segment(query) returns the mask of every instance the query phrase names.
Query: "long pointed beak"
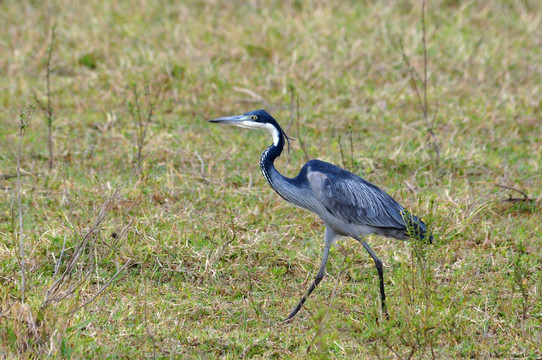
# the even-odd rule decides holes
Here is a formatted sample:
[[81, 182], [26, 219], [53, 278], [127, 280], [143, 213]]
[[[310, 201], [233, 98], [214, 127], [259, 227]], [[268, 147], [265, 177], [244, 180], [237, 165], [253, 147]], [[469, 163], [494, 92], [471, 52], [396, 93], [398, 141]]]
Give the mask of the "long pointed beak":
[[244, 121], [252, 121], [251, 117], [246, 115], [235, 115], [237, 116], [232, 116], [224, 117], [208, 120], [210, 122], [215, 123], [230, 124], [240, 126], [242, 126]]

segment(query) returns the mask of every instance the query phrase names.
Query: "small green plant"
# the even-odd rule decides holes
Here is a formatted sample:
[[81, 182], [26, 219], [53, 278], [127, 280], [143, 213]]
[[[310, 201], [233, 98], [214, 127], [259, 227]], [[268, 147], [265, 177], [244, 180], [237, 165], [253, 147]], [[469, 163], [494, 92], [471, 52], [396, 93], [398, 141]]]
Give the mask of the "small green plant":
[[134, 161], [138, 164], [140, 164], [142, 159], [143, 154], [142, 152], [146, 142], [147, 133], [149, 125], [151, 122], [155, 113], [158, 102], [162, 93], [162, 89], [160, 87], [154, 96], [151, 95], [148, 85], [144, 85], [143, 89], [145, 102], [145, 109], [142, 109], [143, 104], [141, 104], [140, 96], [136, 85], [134, 85], [132, 91], [134, 99], [133, 102], [128, 102], [128, 108], [136, 130], [136, 153]]
[[99, 57], [97, 53], [95, 52], [91, 52], [81, 56], [78, 61], [79, 64], [88, 68], [88, 69], [95, 70], [98, 66], [99, 61]]
[[517, 252], [513, 259], [513, 278], [515, 287], [521, 296], [521, 303], [522, 309], [521, 313], [523, 321], [527, 319], [528, 313], [530, 306], [530, 300], [528, 288], [529, 282], [531, 275], [526, 265], [526, 261], [527, 255], [523, 244], [520, 240], [520, 242], [517, 246]]

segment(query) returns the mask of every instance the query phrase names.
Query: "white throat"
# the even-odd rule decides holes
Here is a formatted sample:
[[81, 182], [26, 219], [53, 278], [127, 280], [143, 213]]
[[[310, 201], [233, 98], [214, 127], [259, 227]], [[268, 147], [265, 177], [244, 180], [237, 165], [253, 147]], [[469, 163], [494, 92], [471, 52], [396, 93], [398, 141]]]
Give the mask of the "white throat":
[[243, 121], [234, 125], [245, 128], [253, 129], [257, 128], [266, 130], [270, 133], [273, 138], [273, 145], [278, 146], [280, 139], [280, 134], [277, 128], [271, 124], [267, 123], [261, 123], [250, 121]]

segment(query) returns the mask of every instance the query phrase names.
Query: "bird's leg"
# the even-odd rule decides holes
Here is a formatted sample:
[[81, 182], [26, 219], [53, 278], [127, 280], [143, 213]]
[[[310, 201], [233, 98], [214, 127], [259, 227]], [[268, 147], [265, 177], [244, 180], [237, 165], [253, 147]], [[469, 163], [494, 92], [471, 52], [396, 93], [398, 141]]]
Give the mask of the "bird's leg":
[[382, 262], [365, 241], [362, 241], [362, 244], [374, 261], [379, 277], [380, 286], [381, 302], [382, 310], [384, 314], [385, 317], [388, 318], [388, 314], [385, 301], [386, 298], [384, 288], [383, 269]]
[[[299, 311], [302, 307], [306, 300], [310, 295], [323, 278], [325, 274], [326, 266], [329, 253], [332, 242], [326, 242], [322, 259], [319, 270], [314, 280], [310, 286], [306, 294], [303, 296], [298, 304], [284, 321], [285, 322], [290, 322], [293, 318]], [[327, 230], [326, 233], [327, 236]]]

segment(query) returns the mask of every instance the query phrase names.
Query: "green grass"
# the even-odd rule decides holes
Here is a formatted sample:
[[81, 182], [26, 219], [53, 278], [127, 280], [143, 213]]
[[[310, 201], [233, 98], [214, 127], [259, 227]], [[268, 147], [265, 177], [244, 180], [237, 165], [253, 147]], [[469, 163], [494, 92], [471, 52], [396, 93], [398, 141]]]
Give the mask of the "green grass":
[[[0, 205], [0, 358], [38, 357], [95, 358], [157, 357], [200, 358], [417, 358], [542, 358], [542, 235], [540, 203], [501, 201], [521, 194], [496, 185], [514, 187], [539, 200], [542, 186], [542, 99], [541, 6], [538, 1], [465, 2], [445, 0], [427, 3], [428, 99], [431, 117], [438, 107], [434, 131], [442, 154], [436, 165], [420, 108], [398, 45], [401, 40], [412, 66], [422, 74], [423, 52], [419, 2], [339, 2], [332, 4], [317, 1], [263, 2], [85, 1], [24, 2], [5, 0], [0, 13], [2, 54], [0, 58], [0, 183], [3, 196]], [[323, 224], [314, 216], [288, 205], [269, 188], [259, 171], [259, 156], [271, 139], [264, 133], [212, 125], [205, 120], [259, 108], [267, 108], [297, 141], [275, 164], [286, 175], [295, 176], [308, 156], [343, 165], [385, 189], [412, 212], [425, 218], [436, 239], [432, 246], [374, 237], [367, 239], [384, 262], [390, 320], [381, 318], [377, 278], [372, 260], [354, 240], [345, 240], [332, 248], [327, 275], [292, 324], [279, 323], [296, 304], [317, 271], [323, 246]], [[18, 259], [18, 218], [16, 170], [19, 113], [27, 104], [47, 101], [45, 78], [50, 31], [57, 25], [50, 73], [55, 155], [55, 168], [49, 172], [46, 115], [37, 108], [23, 142], [21, 163], [24, 222], [27, 287], [23, 304]], [[148, 128], [141, 173], [130, 179], [136, 149], [136, 129], [130, 114], [134, 85], [141, 95], [146, 83], [154, 94], [159, 88], [166, 92]], [[72, 278], [61, 290], [80, 280], [82, 285], [62, 300], [43, 306], [46, 294], [98, 216], [101, 206], [117, 185], [126, 181], [77, 262]], [[299, 97], [299, 119], [291, 119], [291, 91]], [[52, 276], [65, 240], [65, 251], [56, 276]]]

